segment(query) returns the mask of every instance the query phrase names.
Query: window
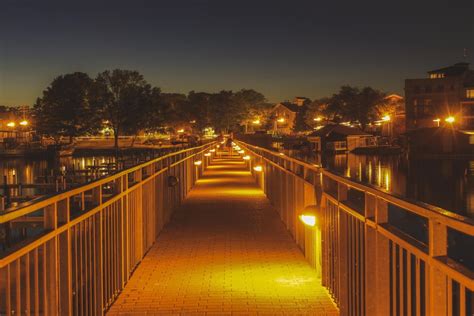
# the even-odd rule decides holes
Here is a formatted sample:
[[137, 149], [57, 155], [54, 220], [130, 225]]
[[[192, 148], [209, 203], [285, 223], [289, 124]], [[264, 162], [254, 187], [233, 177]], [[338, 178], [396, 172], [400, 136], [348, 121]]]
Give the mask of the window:
[[466, 98], [473, 99], [474, 97], [474, 89], [467, 89], [466, 92]]
[[431, 73], [430, 76], [431, 80], [432, 79], [444, 78], [445, 76], [445, 74], [443, 73]]

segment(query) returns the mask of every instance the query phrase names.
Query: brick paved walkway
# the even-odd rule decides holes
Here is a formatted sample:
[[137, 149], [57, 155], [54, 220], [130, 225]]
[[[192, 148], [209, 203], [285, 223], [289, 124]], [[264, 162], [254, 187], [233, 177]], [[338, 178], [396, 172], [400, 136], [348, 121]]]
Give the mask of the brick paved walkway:
[[274, 315], [278, 314], [295, 315], [338, 315], [337, 311], [327, 293], [284, 227], [275, 211], [260, 189], [255, 184], [249, 173], [245, 171], [240, 160], [220, 159], [215, 161], [192, 191], [182, 206], [175, 212], [172, 220], [162, 232], [156, 243], [143, 260], [111, 309], [108, 315], [153, 315], [157, 314], [172, 315]]

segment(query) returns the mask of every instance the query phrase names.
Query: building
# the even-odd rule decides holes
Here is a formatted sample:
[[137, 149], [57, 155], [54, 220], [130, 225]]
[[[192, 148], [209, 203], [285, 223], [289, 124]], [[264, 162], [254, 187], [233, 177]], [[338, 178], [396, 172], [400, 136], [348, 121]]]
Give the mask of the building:
[[332, 152], [342, 152], [351, 151], [357, 148], [377, 147], [376, 137], [357, 128], [341, 125], [329, 124], [311, 133], [307, 138], [310, 143], [313, 150], [317, 152], [327, 151]]
[[293, 133], [298, 122], [304, 122], [304, 116], [308, 105], [311, 101], [307, 98], [303, 97], [295, 97], [294, 101], [292, 102], [287, 101], [278, 103], [274, 107], [271, 112], [272, 123], [273, 127], [273, 132], [279, 134], [289, 134]]
[[474, 130], [474, 71], [469, 69], [469, 63], [461, 62], [444, 68], [428, 71], [428, 78], [418, 79], [409, 79], [405, 80], [406, 113], [406, 125], [407, 131], [425, 127], [453, 126], [457, 129]]

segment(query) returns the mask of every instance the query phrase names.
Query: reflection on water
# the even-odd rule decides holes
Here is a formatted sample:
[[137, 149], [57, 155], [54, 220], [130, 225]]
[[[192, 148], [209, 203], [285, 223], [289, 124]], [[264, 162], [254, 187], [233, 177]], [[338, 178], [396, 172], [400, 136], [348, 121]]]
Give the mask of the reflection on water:
[[466, 159], [453, 159], [409, 160], [404, 155], [396, 156], [375, 156], [348, 154], [326, 155], [302, 155], [294, 150], [286, 153], [288, 154], [315, 163], [319, 164], [328, 169], [361, 182], [371, 184], [395, 194], [437, 206], [470, 217], [474, 217], [474, 162]]
[[[0, 190], [3, 194], [3, 185], [5, 181], [9, 184], [20, 184], [24, 185], [31, 184], [35, 184], [47, 182], [46, 177], [78, 173], [91, 167], [105, 165], [115, 162], [115, 157], [101, 156], [96, 157], [63, 157], [58, 160], [38, 160], [16, 159], [0, 159]], [[21, 194], [23, 196], [33, 196], [38, 194], [38, 188], [23, 187]], [[18, 193], [13, 190], [12, 194]]]

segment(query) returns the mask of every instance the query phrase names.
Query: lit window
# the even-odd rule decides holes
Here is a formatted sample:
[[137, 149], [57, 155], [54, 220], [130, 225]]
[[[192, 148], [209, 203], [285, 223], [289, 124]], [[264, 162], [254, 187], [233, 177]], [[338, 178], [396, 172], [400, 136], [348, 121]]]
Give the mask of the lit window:
[[432, 79], [444, 78], [445, 76], [445, 74], [443, 73], [431, 73], [430, 76], [431, 80]]
[[471, 99], [474, 98], [474, 89], [467, 89], [466, 92], [466, 97]]

